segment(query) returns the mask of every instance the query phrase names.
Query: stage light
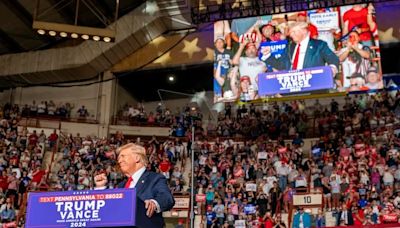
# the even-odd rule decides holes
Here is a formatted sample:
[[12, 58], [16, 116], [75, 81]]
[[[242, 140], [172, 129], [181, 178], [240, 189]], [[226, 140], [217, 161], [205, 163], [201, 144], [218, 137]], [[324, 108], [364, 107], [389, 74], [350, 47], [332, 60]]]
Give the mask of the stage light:
[[108, 29], [80, 26], [64, 24], [55, 23], [39, 21], [33, 21], [33, 29], [37, 31], [40, 34], [44, 35], [64, 37], [69, 37], [75, 39], [79, 39], [87, 40], [91, 39], [95, 41], [113, 42], [115, 39], [115, 30]]
[[168, 77], [168, 79], [170, 82], [174, 82], [175, 81], [175, 77], [172, 75]]

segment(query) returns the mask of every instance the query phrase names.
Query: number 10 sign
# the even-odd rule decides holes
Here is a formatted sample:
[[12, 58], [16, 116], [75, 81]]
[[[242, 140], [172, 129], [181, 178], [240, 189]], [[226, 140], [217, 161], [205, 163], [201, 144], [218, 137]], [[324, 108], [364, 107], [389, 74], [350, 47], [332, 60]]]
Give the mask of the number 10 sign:
[[301, 195], [294, 195], [293, 198], [293, 204], [294, 206], [309, 205], [321, 205], [322, 203], [322, 194], [303, 194]]

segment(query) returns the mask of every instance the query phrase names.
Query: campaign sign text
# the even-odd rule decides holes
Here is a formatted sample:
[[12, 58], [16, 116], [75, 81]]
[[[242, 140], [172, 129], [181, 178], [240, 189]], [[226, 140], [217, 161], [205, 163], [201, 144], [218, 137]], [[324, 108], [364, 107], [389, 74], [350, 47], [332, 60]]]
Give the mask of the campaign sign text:
[[334, 88], [333, 79], [333, 75], [332, 70], [328, 65], [323, 67], [316, 67], [293, 71], [283, 71], [267, 73], [259, 74], [258, 77], [258, 84], [259, 92], [260, 96], [266, 96], [280, 94], [286, 94], [296, 92], [303, 92], [330, 89]]
[[310, 14], [310, 22], [314, 24], [319, 30], [323, 30], [336, 29], [338, 28], [339, 22], [338, 12], [327, 12], [325, 13], [316, 13]]
[[101, 227], [124, 226], [135, 226], [136, 202], [136, 193], [135, 189], [115, 189], [113, 190], [103, 190], [55, 192], [29, 193], [28, 201], [26, 228], [65, 227]]
[[[262, 42], [260, 45], [260, 50], [261, 50], [264, 48], [269, 47], [270, 49], [270, 53], [275, 57], [280, 57], [284, 52], [287, 46], [288, 42], [287, 40], [284, 40], [280, 41], [276, 41]], [[263, 61], [268, 58], [262, 54], [262, 51], [259, 54], [259, 59]]]

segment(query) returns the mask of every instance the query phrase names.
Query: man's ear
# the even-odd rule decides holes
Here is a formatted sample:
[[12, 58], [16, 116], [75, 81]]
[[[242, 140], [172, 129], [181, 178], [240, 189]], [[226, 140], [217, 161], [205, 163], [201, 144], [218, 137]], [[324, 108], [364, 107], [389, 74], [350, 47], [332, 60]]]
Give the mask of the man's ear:
[[140, 161], [140, 156], [138, 154], [134, 154], [134, 159], [135, 163], [139, 163]]

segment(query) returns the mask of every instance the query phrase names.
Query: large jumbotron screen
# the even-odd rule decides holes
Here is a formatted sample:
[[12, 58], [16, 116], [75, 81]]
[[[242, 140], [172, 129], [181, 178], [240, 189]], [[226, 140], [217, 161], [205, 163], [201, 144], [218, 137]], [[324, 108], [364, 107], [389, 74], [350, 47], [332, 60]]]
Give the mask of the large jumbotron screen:
[[378, 31], [375, 16], [375, 10], [372, 4], [357, 4], [357, 5], [327, 8], [283, 14], [259, 16], [214, 22], [214, 92], [215, 102], [247, 101], [265, 98], [286, 96], [296, 94], [348, 92], [382, 89], [383, 87], [379, 48]]

